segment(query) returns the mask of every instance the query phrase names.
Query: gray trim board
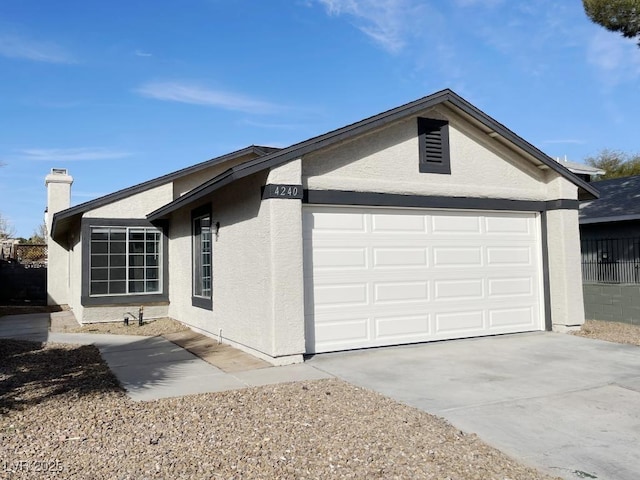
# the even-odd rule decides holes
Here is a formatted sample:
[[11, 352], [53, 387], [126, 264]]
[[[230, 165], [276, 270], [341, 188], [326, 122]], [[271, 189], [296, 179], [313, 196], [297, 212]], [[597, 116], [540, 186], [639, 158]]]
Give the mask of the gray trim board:
[[542, 264], [543, 286], [544, 303], [545, 325], [545, 330], [551, 331], [553, 327], [552, 321], [551, 310], [550, 287], [549, 259], [548, 244], [548, 239], [547, 216], [546, 211], [541, 211], [541, 234]]
[[148, 190], [155, 187], [162, 185], [179, 178], [202, 170], [246, 155], [253, 154], [260, 156], [268, 155], [278, 150], [277, 148], [252, 145], [243, 149], [211, 159], [153, 179], [115, 192], [64, 210], [55, 214], [53, 218], [51, 234], [52, 238], [57, 239], [70, 225], [74, 218], [90, 210], [95, 209], [122, 199]]
[[[161, 303], [167, 303], [169, 299], [169, 271], [168, 248], [168, 229], [164, 222], [153, 224], [144, 219], [84, 218], [81, 223], [82, 249], [81, 305], [89, 307], [94, 306], [137, 305], [143, 305]], [[91, 226], [121, 226], [130, 227], [134, 226], [147, 227], [153, 227], [162, 229], [163, 283], [162, 293], [157, 294], [104, 296], [94, 297], [90, 296], [90, 276], [89, 271], [91, 263], [90, 254], [90, 230]]]
[[463, 209], [474, 210], [500, 210], [541, 212], [549, 210], [568, 209], [577, 210], [579, 205], [578, 200], [565, 199], [550, 201], [535, 201], [492, 198], [462, 197], [432, 196], [404, 195], [383, 193], [328, 190], [304, 190], [303, 203], [314, 204], [341, 205], [382, 206], [393, 207]]
[[572, 173], [566, 168], [483, 112], [478, 109], [448, 88], [431, 95], [341, 128], [296, 144], [281, 150], [233, 167], [189, 192], [181, 197], [147, 215], [151, 221], [164, 218], [172, 212], [184, 206], [197, 201], [233, 181], [263, 170], [275, 167], [317, 150], [371, 131], [397, 121], [417, 114], [440, 104], [445, 104], [463, 112], [483, 125], [492, 132], [505, 139], [517, 148], [535, 158], [542, 164], [566, 178], [578, 187], [589, 198], [598, 198], [598, 190]]
[[[191, 283], [192, 281], [191, 290], [191, 299], [193, 307], [201, 308], [207, 310], [213, 310], [213, 294], [208, 298], [195, 296], [193, 293], [194, 287], [194, 267], [195, 249], [194, 240], [195, 236], [194, 225], [194, 219], [204, 216], [208, 214], [212, 225], [213, 225], [212, 210], [211, 204], [209, 203], [192, 210], [191, 215]], [[213, 237], [212, 240], [212, 249], [211, 254], [212, 262], [214, 257], [213, 246]], [[212, 271], [212, 288], [213, 286], [213, 263], [211, 267]]]
[[631, 221], [640, 219], [640, 214], [632, 214], [630, 215], [622, 215], [606, 217], [588, 218], [580, 218], [578, 222], [582, 225], [601, 223], [617, 222], [624, 221]]

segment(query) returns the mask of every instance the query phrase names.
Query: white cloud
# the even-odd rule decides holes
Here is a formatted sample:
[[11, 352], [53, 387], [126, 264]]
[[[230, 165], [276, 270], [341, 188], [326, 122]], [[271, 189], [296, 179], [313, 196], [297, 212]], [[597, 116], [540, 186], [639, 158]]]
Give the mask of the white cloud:
[[283, 108], [271, 103], [249, 97], [244, 95], [226, 91], [214, 90], [192, 84], [173, 82], [153, 82], [144, 85], [134, 91], [148, 98], [221, 108], [226, 110], [239, 111], [247, 113], [273, 113]]
[[54, 148], [52, 149], [34, 148], [32, 149], [23, 149], [18, 151], [17, 159], [21, 160], [36, 161], [58, 161], [62, 162], [73, 161], [89, 161], [98, 160], [117, 159], [129, 157], [132, 153], [123, 151], [107, 149], [108, 148], [70, 148], [62, 149]]
[[36, 41], [24, 38], [19, 36], [7, 34], [0, 34], [0, 55], [8, 58], [25, 59], [33, 61], [50, 63], [65, 64], [71, 64], [76, 62], [71, 55], [59, 46], [53, 43]]
[[587, 50], [587, 62], [595, 68], [601, 81], [605, 86], [614, 87], [618, 84], [637, 79], [640, 75], [640, 50], [634, 40], [626, 39], [615, 33], [609, 32], [603, 29], [598, 29], [589, 42]]
[[323, 4], [330, 15], [346, 15], [354, 19], [356, 27], [386, 50], [392, 53], [397, 53], [403, 50], [408, 41], [414, 34], [420, 23], [418, 19], [424, 17], [425, 5], [413, 0], [316, 0]]
[[153, 55], [153, 54], [146, 52], [143, 51], [139, 49], [137, 49], [136, 51], [135, 49], [134, 55], [140, 57], [152, 57]]

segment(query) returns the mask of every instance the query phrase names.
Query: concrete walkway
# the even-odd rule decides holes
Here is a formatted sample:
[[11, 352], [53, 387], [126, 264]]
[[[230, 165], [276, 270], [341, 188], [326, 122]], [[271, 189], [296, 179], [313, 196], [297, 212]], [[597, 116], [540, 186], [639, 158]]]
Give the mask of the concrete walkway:
[[305, 380], [313, 380], [332, 377], [306, 364], [300, 364], [278, 367], [269, 366], [265, 368], [264, 364], [256, 362], [252, 368], [244, 370], [236, 366], [233, 372], [226, 372], [202, 359], [178, 345], [162, 337], [149, 337], [145, 336], [49, 332], [50, 314], [42, 313], [38, 314], [8, 316], [0, 318], [0, 338], [9, 338], [48, 342], [76, 344], [94, 344], [99, 350], [101, 355], [132, 399], [142, 401], [193, 394], [239, 389], [249, 387]]
[[480, 438], [511, 456], [564, 479], [637, 480], [640, 476], [640, 348], [562, 334], [541, 332], [533, 334], [512, 335], [319, 355], [307, 363], [349, 382], [370, 389], [448, 420], [463, 431], [478, 434]]

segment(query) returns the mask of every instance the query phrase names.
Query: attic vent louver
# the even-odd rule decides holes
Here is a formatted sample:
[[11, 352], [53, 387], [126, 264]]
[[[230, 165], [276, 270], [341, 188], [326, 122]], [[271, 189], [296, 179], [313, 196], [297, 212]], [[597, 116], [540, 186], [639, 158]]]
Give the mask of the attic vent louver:
[[427, 173], [450, 174], [449, 136], [448, 125], [448, 121], [424, 118], [418, 118], [419, 154], [419, 171], [423, 173]]

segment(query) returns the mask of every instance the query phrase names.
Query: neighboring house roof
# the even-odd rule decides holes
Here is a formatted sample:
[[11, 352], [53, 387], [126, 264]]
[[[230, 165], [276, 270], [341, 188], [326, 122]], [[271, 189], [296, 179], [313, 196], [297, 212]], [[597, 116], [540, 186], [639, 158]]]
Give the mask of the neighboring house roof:
[[145, 191], [208, 168], [252, 153], [261, 156], [267, 155], [280, 149], [270, 147], [253, 145], [237, 151], [202, 162], [124, 189], [115, 192], [64, 210], [55, 214], [53, 218], [51, 236], [55, 238], [64, 233], [74, 221], [81, 217], [84, 213], [122, 199]]
[[438, 105], [444, 105], [452, 109], [479, 127], [488, 135], [510, 148], [527, 157], [540, 168], [549, 168], [557, 172], [579, 187], [581, 198], [589, 199], [598, 197], [598, 191], [588, 183], [577, 177], [565, 167], [459, 96], [449, 88], [358, 122], [302, 142], [253, 160], [248, 161], [233, 167], [199, 186], [179, 198], [149, 214], [148, 219], [152, 221], [164, 218], [172, 212], [204, 197], [224, 186], [249, 175], [287, 162], [314, 151], [371, 131]]
[[640, 219], [640, 175], [636, 176], [626, 177], [595, 182], [591, 183], [600, 191], [600, 198], [587, 202], [583, 202], [580, 206], [579, 216], [580, 224], [588, 224]]
[[558, 159], [557, 161], [568, 169], [575, 174], [589, 175], [594, 176], [599, 175], [603, 175], [606, 173], [604, 170], [584, 164], [579, 163], [565, 160]]

